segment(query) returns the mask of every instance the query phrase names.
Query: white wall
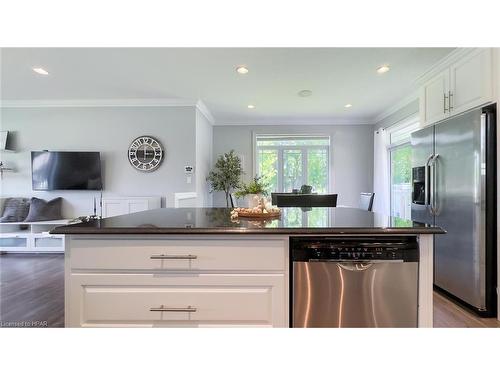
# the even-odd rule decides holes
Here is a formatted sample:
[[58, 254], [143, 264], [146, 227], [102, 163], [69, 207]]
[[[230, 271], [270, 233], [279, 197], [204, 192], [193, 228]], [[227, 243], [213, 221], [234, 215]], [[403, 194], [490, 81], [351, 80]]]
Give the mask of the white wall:
[[[16, 153], [2, 153], [1, 158], [6, 164], [15, 168], [15, 173], [5, 173], [1, 183], [1, 196], [36, 196], [46, 198], [61, 196], [66, 199], [64, 216], [72, 217], [91, 213], [93, 197], [99, 194], [95, 192], [33, 192], [31, 186], [30, 150], [90, 151], [100, 151], [102, 160], [104, 191], [104, 195], [137, 196], [160, 196], [167, 199], [162, 205], [173, 206], [174, 192], [196, 191], [197, 180], [204, 180], [205, 176], [195, 177], [191, 184], [187, 184], [184, 172], [184, 165], [194, 165], [197, 172], [196, 142], [196, 111], [194, 107], [96, 107], [60, 108], [0, 108], [2, 130], [11, 131], [14, 137]], [[165, 159], [157, 171], [150, 173], [137, 172], [128, 162], [127, 149], [131, 141], [139, 135], [150, 135], [159, 139], [166, 151]], [[205, 145], [202, 155], [208, 155], [206, 143], [211, 143], [210, 125], [199, 124], [200, 133], [199, 143]], [[206, 173], [206, 161], [200, 168], [200, 173]]]
[[212, 194], [208, 194], [209, 187], [206, 181], [206, 178], [212, 166], [212, 151], [213, 133], [212, 126], [206, 117], [196, 108], [196, 168], [195, 172], [196, 178], [196, 191], [198, 192], [197, 203], [198, 207], [212, 207]]
[[[213, 145], [213, 160], [215, 161], [218, 156], [232, 149], [242, 157], [246, 180], [251, 179], [253, 171], [253, 133], [262, 134], [323, 134], [331, 136], [331, 157], [332, 161], [330, 173], [332, 181], [333, 193], [338, 193], [338, 205], [357, 206], [360, 192], [370, 192], [373, 188], [373, 125], [321, 126], [317, 125], [299, 126], [244, 126], [236, 125], [234, 126], [214, 126]], [[223, 194], [214, 192], [214, 206], [226, 206]]]

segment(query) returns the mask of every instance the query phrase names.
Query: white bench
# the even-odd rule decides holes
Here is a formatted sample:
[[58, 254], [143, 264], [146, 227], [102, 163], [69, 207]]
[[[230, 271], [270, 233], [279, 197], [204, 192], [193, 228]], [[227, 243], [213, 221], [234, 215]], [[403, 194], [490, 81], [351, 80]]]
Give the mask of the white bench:
[[[9, 252], [24, 253], [30, 252], [45, 253], [64, 252], [64, 235], [50, 235], [49, 231], [55, 227], [68, 224], [71, 219], [63, 219], [61, 220], [30, 222], [18, 222], [0, 223], [0, 252]], [[0, 212], [2, 212], [6, 198], [0, 198]]]

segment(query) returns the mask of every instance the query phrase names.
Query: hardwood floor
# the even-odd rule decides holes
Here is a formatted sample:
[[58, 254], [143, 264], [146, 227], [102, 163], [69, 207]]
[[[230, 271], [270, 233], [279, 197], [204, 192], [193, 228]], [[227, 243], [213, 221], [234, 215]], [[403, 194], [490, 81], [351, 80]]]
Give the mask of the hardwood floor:
[[495, 318], [481, 318], [477, 316], [453, 302], [441, 294], [434, 291], [434, 327], [439, 328], [500, 328], [500, 322]]
[[0, 256], [0, 327], [18, 327], [22, 326], [37, 327], [64, 327], [64, 254], [5, 254]]
[[[64, 327], [64, 254], [5, 254], [0, 256], [0, 327], [19, 326]], [[434, 327], [458, 327], [496, 327], [500, 328], [500, 322], [493, 318], [487, 319], [479, 318], [438, 293], [434, 293]]]

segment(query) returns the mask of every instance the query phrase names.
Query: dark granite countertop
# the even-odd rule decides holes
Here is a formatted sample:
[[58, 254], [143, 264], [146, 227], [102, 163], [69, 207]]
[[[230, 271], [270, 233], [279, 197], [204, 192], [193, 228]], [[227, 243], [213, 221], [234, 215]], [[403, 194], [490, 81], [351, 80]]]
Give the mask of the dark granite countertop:
[[164, 208], [108, 218], [58, 227], [52, 230], [50, 234], [226, 234], [424, 234], [435, 234], [446, 233], [441, 228], [397, 218], [382, 215], [354, 208], [336, 207], [338, 208], [284, 208], [279, 219], [260, 221], [241, 218], [235, 221], [230, 218], [230, 209], [222, 208]]

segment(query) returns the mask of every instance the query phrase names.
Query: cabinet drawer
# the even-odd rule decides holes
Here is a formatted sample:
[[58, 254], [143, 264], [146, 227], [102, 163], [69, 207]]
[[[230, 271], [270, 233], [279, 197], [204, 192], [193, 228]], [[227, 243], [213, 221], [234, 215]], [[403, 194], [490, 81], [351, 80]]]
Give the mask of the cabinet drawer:
[[151, 275], [71, 275], [71, 312], [69, 312], [70, 326], [163, 326], [242, 325], [283, 326], [285, 321], [284, 296], [285, 276], [281, 275], [220, 276], [210, 275], [199, 277], [190, 276], [178, 277], [157, 277]]
[[167, 271], [172, 270], [189, 271], [206, 270], [223, 271], [232, 270], [281, 271], [285, 269], [285, 254], [286, 248], [284, 240], [153, 240], [136, 239], [124, 240], [105, 239], [93, 240], [71, 240], [71, 251], [70, 260], [72, 269], [145, 270]]

